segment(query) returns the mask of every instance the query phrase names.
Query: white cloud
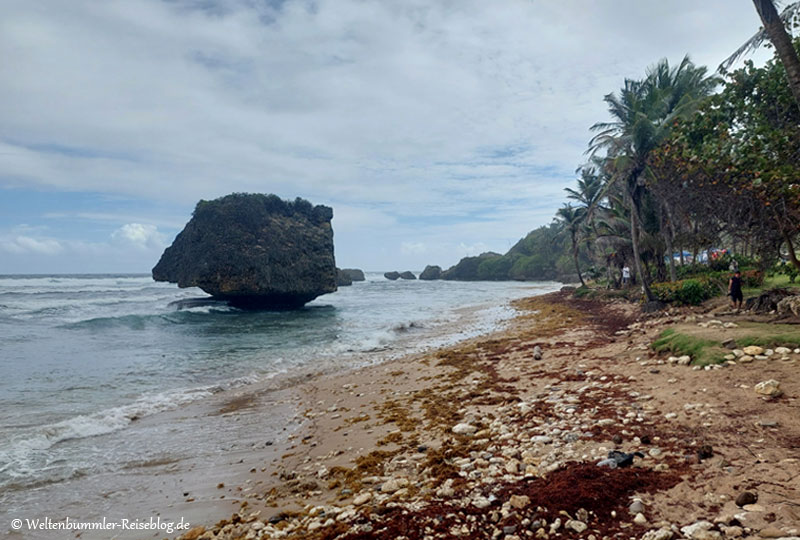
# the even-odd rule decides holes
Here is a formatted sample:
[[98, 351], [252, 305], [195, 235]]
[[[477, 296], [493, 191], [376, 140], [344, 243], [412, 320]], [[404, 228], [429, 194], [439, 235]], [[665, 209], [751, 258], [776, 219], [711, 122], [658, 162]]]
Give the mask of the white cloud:
[[20, 235], [8, 238], [0, 238], [0, 248], [10, 253], [21, 254], [54, 255], [63, 252], [63, 247], [58, 240], [50, 238], [36, 238], [29, 236]]
[[413, 242], [405, 241], [401, 243], [401, 253], [408, 255], [418, 255], [423, 254], [427, 252], [427, 247], [425, 243], [421, 242]]
[[127, 244], [143, 250], [152, 249], [163, 249], [165, 242], [164, 235], [158, 231], [157, 227], [153, 225], [136, 223], [129, 223], [122, 226], [111, 234], [112, 240], [123, 244]]
[[[646, 67], [665, 55], [674, 62], [689, 51], [697, 62], [715, 66], [760, 26], [752, 4], [725, 0], [654, 2], [622, 0], [611, 3], [564, 0], [560, 2], [450, 0], [334, 0], [269, 2], [238, 0], [74, 0], [48, 3], [46, 10], [29, 0], [4, 0], [0, 28], [0, 187], [88, 192], [137, 197], [158, 206], [162, 200], [186, 206], [235, 191], [272, 192], [289, 199], [298, 196], [334, 206], [337, 256], [346, 264], [385, 269], [433, 256], [440, 265], [453, 264], [471, 244], [500, 251], [536, 226], [549, 222], [582, 160], [591, 124], [606, 117], [603, 95], [620, 87], [625, 77], [641, 77]], [[155, 248], [163, 243], [155, 229], [119, 230], [112, 242]], [[138, 219], [167, 229], [182, 225], [185, 215], [163, 215], [144, 210]], [[427, 254], [395, 249], [410, 237], [426, 244]], [[105, 220], [107, 207], [71, 212]], [[139, 224], [133, 216], [119, 214], [117, 223]]]

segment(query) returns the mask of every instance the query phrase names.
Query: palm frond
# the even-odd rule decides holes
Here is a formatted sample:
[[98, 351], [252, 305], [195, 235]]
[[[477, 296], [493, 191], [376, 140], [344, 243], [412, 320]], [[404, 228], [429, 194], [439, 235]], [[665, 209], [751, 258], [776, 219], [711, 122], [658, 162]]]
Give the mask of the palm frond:
[[[762, 27], [718, 66], [717, 72], [721, 74], [725, 73], [741, 58], [759, 49], [769, 38], [765, 29]], [[792, 22], [796, 17], [800, 16], [800, 2], [793, 2], [783, 9], [780, 15], [781, 20], [791, 35]], [[774, 2], [778, 6], [779, 2]]]

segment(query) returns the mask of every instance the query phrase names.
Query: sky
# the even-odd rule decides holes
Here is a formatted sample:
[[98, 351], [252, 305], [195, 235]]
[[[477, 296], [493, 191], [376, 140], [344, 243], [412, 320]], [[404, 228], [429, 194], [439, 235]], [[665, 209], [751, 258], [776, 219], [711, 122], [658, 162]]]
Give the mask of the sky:
[[602, 96], [621, 87], [625, 78], [642, 78], [648, 66], [665, 57], [675, 64], [685, 55], [713, 69], [758, 29], [760, 21], [750, 0], [558, 0], [39, 0], [2, 0], [0, 16], [0, 273], [75, 273], [148, 272], [188, 220], [196, 202], [235, 192], [260, 192], [332, 206], [336, 265], [371, 270], [421, 270], [427, 263], [448, 267], [463, 257], [489, 251], [504, 252], [529, 231], [551, 222], [583, 161], [592, 123], [608, 119]]

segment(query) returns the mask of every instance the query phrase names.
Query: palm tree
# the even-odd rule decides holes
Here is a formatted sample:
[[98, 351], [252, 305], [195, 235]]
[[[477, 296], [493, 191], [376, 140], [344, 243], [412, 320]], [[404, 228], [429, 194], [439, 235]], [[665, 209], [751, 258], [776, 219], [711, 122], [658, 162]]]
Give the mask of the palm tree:
[[740, 57], [746, 53], [754, 50], [769, 39], [773, 45], [786, 71], [789, 85], [796, 102], [800, 108], [800, 60], [789, 33], [786, 29], [786, 25], [791, 25], [800, 14], [800, 2], [795, 2], [786, 7], [779, 16], [777, 11], [776, 4], [773, 0], [752, 0], [763, 24], [763, 28], [752, 37], [720, 65], [720, 71], [727, 69]]
[[556, 212], [556, 219], [564, 224], [566, 230], [570, 235], [572, 247], [572, 253], [578, 277], [582, 286], [585, 287], [586, 285], [582, 277], [578, 257], [578, 235], [585, 218], [586, 213], [584, 208], [576, 208], [566, 202], [563, 207]]
[[598, 132], [589, 142], [589, 150], [593, 155], [601, 149], [606, 151], [607, 165], [612, 171], [611, 183], [621, 182], [630, 205], [631, 237], [636, 272], [648, 302], [654, 299], [646, 277], [640, 249], [640, 238], [642, 201], [646, 188], [647, 161], [651, 151], [667, 138], [675, 122], [696, 110], [699, 99], [708, 96], [717, 84], [719, 79], [707, 76], [707, 68], [694, 65], [686, 55], [678, 66], [671, 68], [666, 58], [649, 68], [645, 79], [639, 81], [627, 79], [618, 94], [608, 94], [604, 98], [613, 121], [598, 123], [592, 126], [592, 131]]

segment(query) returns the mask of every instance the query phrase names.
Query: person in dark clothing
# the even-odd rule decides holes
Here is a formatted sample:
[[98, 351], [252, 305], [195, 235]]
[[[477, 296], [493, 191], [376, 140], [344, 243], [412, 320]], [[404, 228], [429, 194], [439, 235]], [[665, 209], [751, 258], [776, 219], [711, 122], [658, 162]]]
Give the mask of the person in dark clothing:
[[734, 275], [730, 278], [728, 295], [731, 297], [731, 305], [733, 309], [741, 309], [743, 300], [742, 283], [741, 275], [740, 271], [736, 271]]

